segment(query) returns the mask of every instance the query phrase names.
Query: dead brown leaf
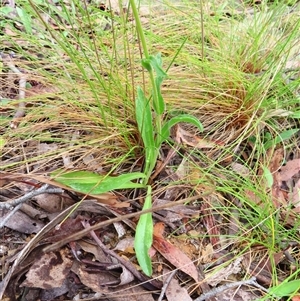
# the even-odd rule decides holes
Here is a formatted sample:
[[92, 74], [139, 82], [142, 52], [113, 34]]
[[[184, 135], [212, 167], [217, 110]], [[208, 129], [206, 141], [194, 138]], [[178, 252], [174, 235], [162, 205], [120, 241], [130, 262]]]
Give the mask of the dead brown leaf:
[[176, 127], [175, 138], [174, 138], [177, 143], [182, 143], [199, 149], [206, 148], [212, 148], [216, 147], [217, 144], [201, 138], [197, 136], [192, 134], [193, 133], [188, 132], [178, 125], [176, 125]]
[[52, 213], [59, 212], [62, 210], [63, 206], [63, 199], [61, 195], [44, 193], [46, 194], [41, 194], [34, 197], [33, 198], [37, 203], [40, 207], [42, 209], [49, 213]]
[[35, 261], [31, 267], [26, 275], [26, 280], [20, 285], [27, 287], [36, 287], [46, 289], [61, 287], [63, 283], [70, 271], [73, 261], [70, 252], [68, 248], [64, 248], [59, 251], [52, 252], [46, 253], [41, 254], [41, 257]]
[[[5, 224], [5, 226], [9, 228], [19, 232], [28, 234], [37, 233], [43, 228], [45, 224], [41, 221], [37, 219], [34, 219], [30, 217], [26, 214], [21, 211], [18, 211], [13, 214]], [[1, 217], [1, 210], [0, 213], [1, 218], [5, 218], [5, 215]]]
[[[172, 278], [166, 290], [165, 294], [168, 300], [169, 301], [183, 301], [181, 300], [188, 301], [192, 301], [191, 297], [190, 297], [188, 292], [186, 288], [181, 286], [180, 285], [177, 279], [173, 278]], [[168, 277], [170, 271], [168, 269], [164, 269], [163, 272], [165, 276], [164, 275], [164, 279], [165, 281]]]
[[300, 159], [293, 159], [295, 160], [288, 161], [285, 166], [283, 166], [281, 167], [280, 176], [280, 180], [283, 181], [287, 181], [293, 177], [296, 174], [300, 171]]
[[242, 269], [241, 262], [243, 258], [241, 257], [240, 257], [236, 259], [227, 266], [216, 271], [211, 273], [210, 275], [206, 275], [205, 279], [208, 284], [214, 287], [216, 286], [223, 281], [229, 278], [231, 276], [240, 273]]
[[283, 205], [286, 206], [287, 202], [286, 201], [286, 197], [284, 193], [281, 188], [282, 181], [280, 176], [278, 172], [282, 165], [282, 164], [284, 157], [284, 149], [280, 148], [276, 150], [275, 151], [273, 155], [269, 167], [269, 169], [273, 176], [273, 184], [271, 188], [272, 198], [275, 208], [278, 208]]
[[198, 283], [198, 272], [196, 267], [190, 258], [184, 253], [179, 249], [165, 239], [162, 235], [161, 231], [163, 223], [157, 223], [154, 227], [153, 243], [152, 246], [165, 258], [172, 264], [195, 280]]
[[300, 178], [296, 183], [293, 190], [292, 198], [292, 202], [295, 207], [296, 207], [296, 211], [299, 212], [300, 212]]

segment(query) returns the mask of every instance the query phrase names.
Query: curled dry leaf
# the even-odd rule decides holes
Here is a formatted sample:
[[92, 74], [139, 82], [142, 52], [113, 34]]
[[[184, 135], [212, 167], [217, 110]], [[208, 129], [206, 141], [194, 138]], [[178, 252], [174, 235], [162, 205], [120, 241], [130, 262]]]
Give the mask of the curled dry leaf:
[[[95, 292], [102, 293], [108, 293], [113, 288], [125, 285], [132, 282], [134, 279], [134, 277], [130, 271], [126, 269], [123, 265], [119, 264], [109, 263], [111, 264], [102, 264], [100, 262], [101, 268], [96, 265], [93, 267], [87, 267], [83, 264], [76, 262], [76, 264], [72, 266], [72, 271], [79, 276], [81, 282]], [[114, 274], [110, 273], [114, 270], [118, 270], [121, 269], [121, 273], [118, 277], [114, 272]]]
[[300, 172], [300, 159], [293, 159], [295, 160], [288, 161], [286, 165], [282, 167], [280, 172], [279, 173], [279, 179], [282, 181], [287, 181], [285, 182], [292, 180], [296, 181], [295, 185], [292, 187], [292, 191], [290, 194], [290, 199], [293, 204], [296, 208], [296, 212], [299, 212], [300, 202], [300, 178], [295, 175]]
[[77, 241], [78, 246], [87, 253], [89, 253], [93, 255], [97, 261], [104, 263], [109, 263], [111, 262], [107, 255], [105, 254], [103, 250], [96, 245], [88, 242], [84, 240], [81, 240]]
[[[9, 228], [19, 232], [28, 234], [37, 233], [43, 228], [45, 224], [41, 221], [30, 217], [26, 214], [20, 211], [18, 211], [13, 214], [5, 224], [5, 226]], [[5, 216], [4, 216], [0, 218], [5, 218]]]
[[[72, 271], [78, 275], [82, 283], [84, 284], [96, 292], [100, 293], [108, 290], [103, 286], [109, 287], [113, 287], [121, 285], [124, 285], [133, 281], [134, 277], [131, 272], [126, 269], [123, 265], [114, 263], [109, 256], [105, 254], [103, 250], [95, 245], [80, 239], [77, 243], [77, 248], [81, 248], [83, 250], [87, 253], [93, 254], [97, 261], [91, 261], [82, 259], [82, 262], [78, 262], [72, 267]], [[108, 271], [111, 271], [110, 267], [114, 269], [121, 270], [121, 274], [118, 276], [114, 276]], [[101, 288], [97, 289], [98, 286], [102, 286]]]
[[190, 258], [184, 253], [179, 249], [165, 239], [162, 234], [163, 223], [157, 223], [154, 227], [153, 244], [152, 246], [165, 258], [172, 264], [195, 280], [198, 283], [198, 272], [196, 267]]
[[292, 199], [293, 204], [296, 208], [296, 212], [300, 213], [300, 178], [295, 185], [293, 190]]
[[41, 194], [37, 196], [33, 197], [33, 198], [37, 203], [40, 207], [42, 209], [49, 213], [51, 213], [60, 212], [62, 208], [63, 202], [61, 195], [44, 193], [46, 194]]
[[242, 257], [240, 257], [234, 260], [234, 261], [224, 268], [223, 268], [211, 273], [211, 275], [206, 275], [206, 280], [208, 284], [214, 287], [218, 285], [221, 282], [227, 279], [228, 279], [229, 276], [240, 273], [242, 268], [241, 265]]
[[177, 143], [183, 143], [189, 146], [191, 146], [199, 149], [206, 148], [214, 148], [216, 147], [216, 143], [209, 142], [208, 140], [201, 138], [185, 130], [177, 124], [175, 127], [176, 129], [176, 133], [174, 139]]
[[236, 162], [232, 162], [231, 165], [232, 170], [238, 174], [239, 175], [245, 178], [247, 178], [249, 176], [250, 172], [249, 168], [248, 168], [244, 165]]
[[72, 267], [72, 272], [73, 272], [78, 276], [80, 280], [83, 284], [91, 289], [95, 292], [102, 293], [107, 293], [109, 292], [108, 287], [104, 285], [106, 284], [111, 283], [116, 283], [116, 278], [112, 275], [110, 273], [104, 272], [94, 272], [86, 271], [84, 265], [80, 264], [79, 262], [75, 262], [75, 263]]
[[31, 267], [26, 275], [26, 280], [20, 285], [27, 287], [36, 287], [44, 289], [48, 289], [57, 287], [61, 287], [66, 278], [70, 271], [73, 261], [72, 257], [68, 249], [69, 248], [64, 248], [59, 251], [51, 252], [47, 253], [43, 253], [39, 259], [37, 259]]
[[119, 240], [119, 241], [113, 250], [115, 251], [119, 251], [126, 252], [134, 254], [134, 238], [132, 237], [126, 237], [126, 238]]
[[281, 167], [280, 176], [281, 181], [286, 181], [290, 179], [296, 174], [300, 171], [300, 159], [293, 159], [295, 160], [288, 161], [285, 166]]
[[[165, 294], [168, 300], [169, 301], [183, 301], [181, 300], [188, 301], [192, 301], [191, 297], [190, 297], [188, 292], [186, 288], [181, 286], [180, 285], [177, 279], [173, 277], [170, 282], [166, 290]], [[170, 270], [166, 269], [164, 269], [163, 272], [165, 276], [164, 277], [164, 281], [168, 278]]]

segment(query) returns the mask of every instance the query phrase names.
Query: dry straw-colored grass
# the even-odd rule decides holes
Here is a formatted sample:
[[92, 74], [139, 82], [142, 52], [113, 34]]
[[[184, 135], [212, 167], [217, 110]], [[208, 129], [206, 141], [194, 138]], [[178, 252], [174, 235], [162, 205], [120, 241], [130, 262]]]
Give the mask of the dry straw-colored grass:
[[[29, 172], [41, 172], [64, 165], [62, 155], [69, 158], [72, 162], [69, 167], [93, 170], [108, 170], [120, 165], [126, 166], [142, 156], [142, 147], [134, 119], [134, 99], [136, 88], [140, 84], [150, 96], [147, 74], [140, 67], [140, 50], [132, 20], [128, 23], [119, 25], [114, 24], [113, 35], [109, 33], [102, 37], [95, 36], [96, 51], [90, 42], [84, 40], [88, 37], [81, 37], [81, 42], [67, 45], [76, 53], [73, 57], [61, 56], [62, 51], [44, 48], [44, 62], [37, 60], [35, 66], [29, 73], [28, 80], [34, 83], [42, 83], [42, 88], [29, 97], [26, 115], [22, 120], [18, 129], [2, 131], [7, 142], [2, 150], [2, 169], [17, 171], [24, 168], [24, 162]], [[169, 78], [164, 82], [162, 90], [169, 111], [182, 111], [198, 116], [205, 128], [205, 136], [229, 148], [244, 139], [258, 132], [264, 125], [265, 107], [270, 110], [281, 106], [271, 102], [267, 108], [262, 105], [274, 87], [275, 78], [272, 73], [284, 67], [284, 62], [275, 59], [277, 49], [274, 45], [280, 43], [284, 46], [289, 30], [284, 35], [278, 36], [277, 30], [281, 24], [268, 23], [271, 16], [262, 14], [260, 22], [262, 29], [257, 29], [256, 36], [248, 15], [242, 23], [232, 18], [217, 19], [205, 11], [204, 25], [205, 31], [203, 49], [201, 42], [202, 38], [199, 8], [192, 10], [168, 9], [161, 15], [155, 14], [145, 22], [146, 33], [151, 53], [161, 52], [164, 60], [164, 66], [167, 67], [183, 43], [185, 43], [168, 72]], [[38, 153], [36, 146], [29, 147], [36, 144], [47, 143], [51, 149]], [[279, 63], [273, 70], [270, 66], [273, 62]], [[249, 38], [249, 27], [254, 31]], [[36, 52], [41, 45], [35, 44]], [[281, 55], [286, 55], [290, 46]], [[23, 68], [28, 71], [28, 64]]]

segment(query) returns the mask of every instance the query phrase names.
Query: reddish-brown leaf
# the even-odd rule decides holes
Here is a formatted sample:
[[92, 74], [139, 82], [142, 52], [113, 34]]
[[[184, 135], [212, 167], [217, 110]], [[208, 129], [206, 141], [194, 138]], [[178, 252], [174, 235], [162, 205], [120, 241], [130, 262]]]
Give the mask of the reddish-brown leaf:
[[197, 282], [198, 282], [198, 272], [196, 267], [190, 258], [184, 253], [182, 251], [166, 240], [165, 240], [163, 236], [158, 236], [154, 235], [153, 238], [153, 247], [165, 258], [172, 264], [177, 268], [179, 269], [191, 277]]

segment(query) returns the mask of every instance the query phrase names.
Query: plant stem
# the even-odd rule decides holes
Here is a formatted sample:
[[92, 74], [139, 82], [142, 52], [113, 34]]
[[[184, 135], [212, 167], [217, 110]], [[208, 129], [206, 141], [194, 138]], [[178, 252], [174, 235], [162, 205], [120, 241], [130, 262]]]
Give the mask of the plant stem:
[[140, 20], [138, 11], [134, 0], [130, 0], [130, 4], [132, 8], [133, 13], [135, 20], [138, 34], [140, 38], [142, 45], [142, 46], [146, 59], [149, 59], [149, 55], [146, 42], [144, 33], [142, 27], [141, 22]]

